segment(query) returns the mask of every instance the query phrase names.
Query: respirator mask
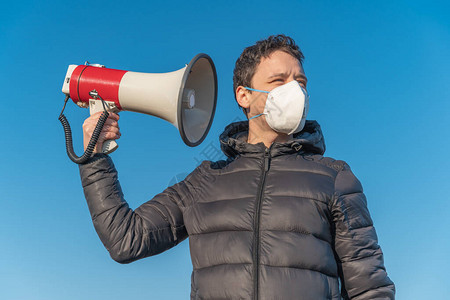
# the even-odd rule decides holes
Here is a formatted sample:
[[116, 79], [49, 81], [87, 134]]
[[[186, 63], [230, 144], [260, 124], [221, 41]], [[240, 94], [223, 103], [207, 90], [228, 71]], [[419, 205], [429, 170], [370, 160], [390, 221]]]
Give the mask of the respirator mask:
[[266, 121], [268, 124], [274, 131], [290, 135], [291, 134], [300, 132], [304, 127], [309, 107], [309, 96], [305, 89], [301, 87], [297, 81], [294, 80], [290, 82], [275, 88], [270, 91], [266, 91], [245, 87], [248, 90], [258, 92], [267, 93], [268, 95], [263, 113], [253, 116], [248, 120], [264, 115], [266, 116]]

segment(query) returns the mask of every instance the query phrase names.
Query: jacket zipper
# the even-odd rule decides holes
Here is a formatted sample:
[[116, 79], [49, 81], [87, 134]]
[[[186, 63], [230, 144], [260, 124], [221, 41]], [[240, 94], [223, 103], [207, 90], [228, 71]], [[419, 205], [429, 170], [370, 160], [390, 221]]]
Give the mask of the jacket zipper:
[[264, 188], [266, 175], [269, 169], [270, 165], [270, 148], [265, 148], [263, 165], [261, 179], [260, 188], [258, 192], [258, 196], [255, 208], [255, 215], [254, 226], [255, 230], [254, 237], [253, 258], [254, 284], [254, 300], [258, 300], [259, 288], [259, 251], [260, 229], [259, 231], [260, 224], [261, 204], [263, 196], [263, 192]]

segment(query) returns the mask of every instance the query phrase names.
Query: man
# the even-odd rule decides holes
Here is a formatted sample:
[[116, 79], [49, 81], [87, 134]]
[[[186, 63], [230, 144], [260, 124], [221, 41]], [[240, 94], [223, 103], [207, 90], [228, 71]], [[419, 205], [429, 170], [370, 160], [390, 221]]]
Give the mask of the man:
[[[303, 55], [293, 40], [283, 35], [270, 37], [246, 48], [236, 63], [234, 74], [234, 89], [237, 102], [243, 109], [250, 121], [231, 123], [220, 136], [221, 148], [228, 157], [227, 161], [211, 162], [205, 161], [183, 181], [174, 185], [133, 211], [128, 206], [123, 197], [113, 163], [107, 155], [97, 154], [86, 164], [80, 166], [82, 182], [94, 225], [102, 241], [114, 260], [125, 263], [163, 252], [189, 237], [193, 267], [191, 299], [354, 299], [394, 299], [394, 285], [388, 277], [383, 264], [383, 257], [360, 184], [345, 162], [323, 157], [325, 146], [320, 127], [315, 121], [305, 121], [308, 102], [306, 87], [307, 80], [302, 67]], [[120, 137], [117, 114], [111, 116], [102, 135], [102, 140]], [[85, 144], [89, 141], [98, 114], [86, 119], [84, 126]]]

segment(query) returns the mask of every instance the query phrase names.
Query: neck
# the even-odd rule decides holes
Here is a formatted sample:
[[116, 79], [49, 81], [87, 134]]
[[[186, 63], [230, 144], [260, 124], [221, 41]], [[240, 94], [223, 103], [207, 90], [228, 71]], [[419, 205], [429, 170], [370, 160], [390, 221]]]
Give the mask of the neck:
[[262, 142], [268, 148], [275, 142], [283, 143], [292, 140], [292, 135], [288, 135], [284, 133], [280, 133], [276, 132], [268, 126], [266, 122], [257, 122], [259, 118], [249, 120], [249, 127], [248, 140], [247, 142], [251, 144], [256, 144]]

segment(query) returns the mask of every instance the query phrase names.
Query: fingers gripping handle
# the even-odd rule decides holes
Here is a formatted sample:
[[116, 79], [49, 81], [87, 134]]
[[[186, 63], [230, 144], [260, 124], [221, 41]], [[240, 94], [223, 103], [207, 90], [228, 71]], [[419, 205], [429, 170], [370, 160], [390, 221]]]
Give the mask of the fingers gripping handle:
[[[105, 140], [103, 143], [102, 148], [102, 152], [105, 154], [109, 154], [113, 152], [118, 148], [118, 144], [113, 140]], [[90, 99], [89, 102], [90, 115], [100, 111], [104, 111], [104, 107], [101, 100]], [[104, 101], [105, 107], [108, 112], [111, 112], [116, 113], [120, 111], [116, 106], [114, 102]]]

